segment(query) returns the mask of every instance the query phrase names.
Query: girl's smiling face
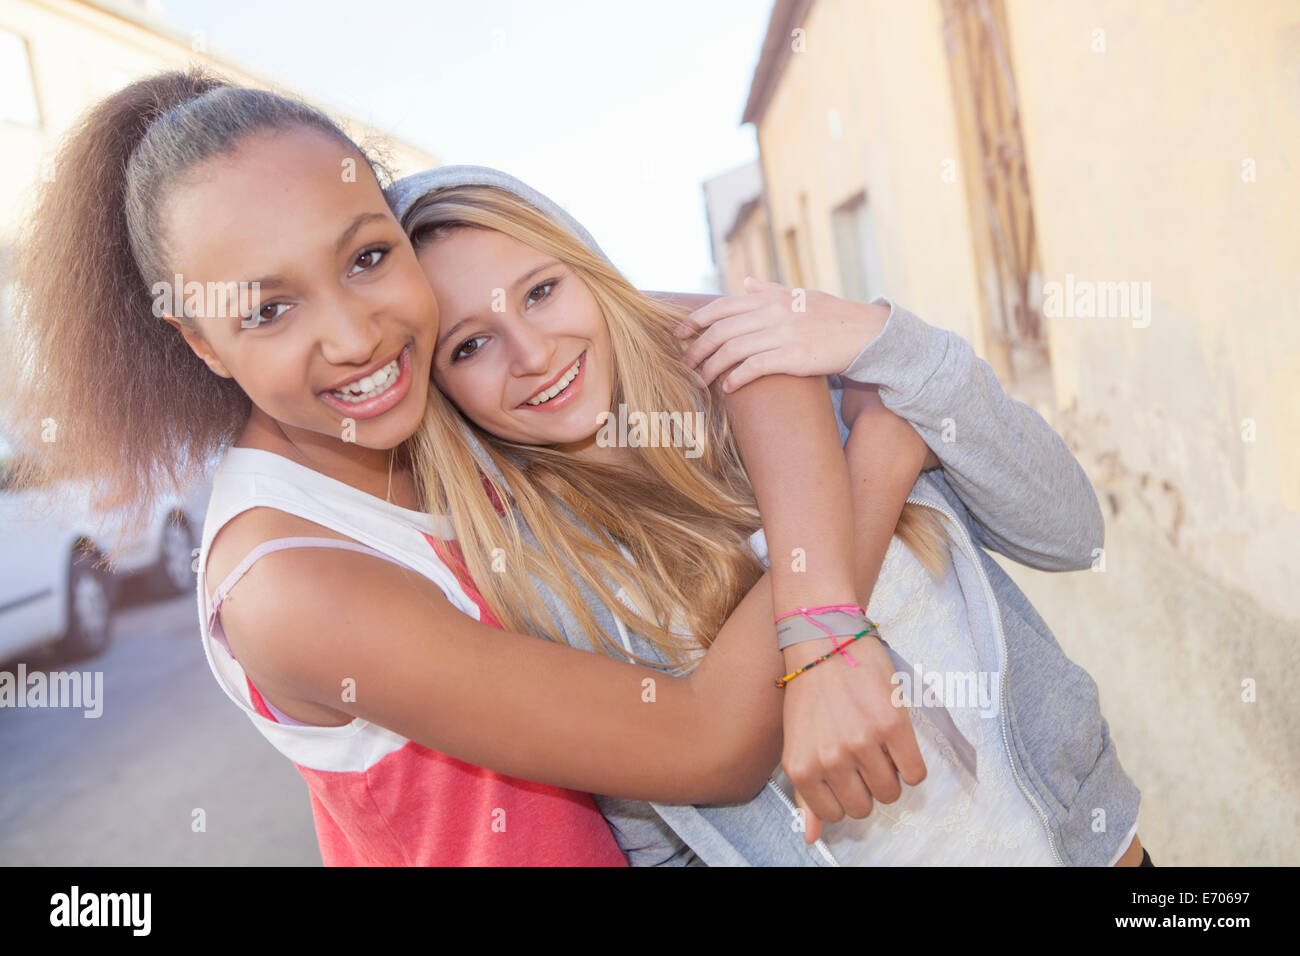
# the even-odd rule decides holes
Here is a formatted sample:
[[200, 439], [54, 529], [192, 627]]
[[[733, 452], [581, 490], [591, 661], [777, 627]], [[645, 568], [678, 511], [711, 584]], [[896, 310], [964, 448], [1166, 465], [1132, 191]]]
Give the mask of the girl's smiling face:
[[[370, 449], [390, 449], [414, 433], [423, 413], [438, 318], [437, 306], [412, 249], [363, 160], [338, 141], [316, 130], [302, 128], [250, 137], [232, 153], [209, 160], [173, 187], [166, 203], [164, 229], [171, 261], [186, 286], [197, 281], [206, 290], [218, 283], [258, 283], [260, 297], [247, 316], [208, 297], [193, 320], [198, 332], [180, 326], [191, 346], [217, 374], [234, 378], [259, 410], [272, 417], [291, 440], [321, 445], [320, 436]], [[355, 175], [344, 176], [350, 159]]]
[[609, 412], [613, 393], [612, 347], [604, 314], [587, 285], [571, 267], [513, 237], [486, 228], [461, 227], [422, 246], [417, 257], [434, 292], [443, 320], [435, 350], [432, 380], [472, 422], [498, 437], [523, 444], [548, 445], [581, 454], [593, 448], [602, 412]]

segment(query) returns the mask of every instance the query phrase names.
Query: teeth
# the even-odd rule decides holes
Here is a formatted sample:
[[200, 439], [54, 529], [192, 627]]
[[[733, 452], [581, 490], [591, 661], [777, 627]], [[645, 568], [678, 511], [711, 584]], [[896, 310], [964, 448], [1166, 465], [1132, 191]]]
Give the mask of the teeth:
[[372, 374], [339, 390], [332, 390], [331, 394], [343, 402], [355, 404], [372, 399], [386, 390], [394, 384], [399, 376], [400, 357]]
[[535, 406], [545, 403], [563, 391], [575, 378], [580, 368], [581, 358], [580, 356], [562, 378], [551, 387], [526, 403], [531, 406]]

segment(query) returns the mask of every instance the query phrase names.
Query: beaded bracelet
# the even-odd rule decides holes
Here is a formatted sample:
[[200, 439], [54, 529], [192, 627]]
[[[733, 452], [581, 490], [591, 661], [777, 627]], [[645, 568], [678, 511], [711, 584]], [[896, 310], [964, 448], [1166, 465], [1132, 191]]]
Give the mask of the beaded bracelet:
[[829, 659], [838, 653], [851, 660], [844, 652], [844, 648], [855, 641], [865, 636], [872, 635], [879, 637], [878, 631], [874, 623], [868, 621], [869, 628], [851, 637], [842, 644], [836, 645], [834, 649], [819, 657], [789, 674], [775, 680], [775, 685], [782, 689], [793, 679], [808, 670]]

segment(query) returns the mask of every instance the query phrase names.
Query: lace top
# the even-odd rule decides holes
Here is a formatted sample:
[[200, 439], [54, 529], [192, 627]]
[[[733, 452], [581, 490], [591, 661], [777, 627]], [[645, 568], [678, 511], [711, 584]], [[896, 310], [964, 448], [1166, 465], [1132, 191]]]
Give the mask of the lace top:
[[[898, 538], [892, 539], [867, 611], [885, 639], [915, 668], [922, 686], [899, 683], [899, 695], [911, 690], [909, 712], [928, 776], [915, 788], [903, 784], [903, 795], [893, 804], [874, 803], [869, 817], [824, 824], [822, 837], [842, 866], [934, 865], [1056, 865], [1045, 828], [1014, 780], [1000, 728], [999, 651], [994, 633], [972, 634], [961, 588], [950, 563], [938, 582]], [[962, 767], [945, 738], [926, 717], [924, 690], [936, 676], [942, 683], [936, 685], [957, 727], [977, 749], [978, 782]], [[793, 799], [790, 781], [778, 769], [776, 783]]]

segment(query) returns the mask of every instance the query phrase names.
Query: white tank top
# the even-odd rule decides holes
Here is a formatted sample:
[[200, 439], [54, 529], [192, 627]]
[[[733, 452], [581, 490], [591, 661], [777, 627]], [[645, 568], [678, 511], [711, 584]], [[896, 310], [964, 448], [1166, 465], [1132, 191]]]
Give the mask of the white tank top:
[[[338, 727], [303, 724], [275, 713], [252, 685], [225, 641], [217, 611], [244, 571], [263, 554], [285, 547], [318, 546], [364, 551], [409, 569], [437, 583], [451, 605], [472, 619], [499, 626], [469, 582], [463, 585], [440, 555], [460, 560], [448, 520], [393, 505], [276, 454], [256, 449], [231, 448], [215, 472], [198, 561], [198, 596], [203, 649], [219, 685], [271, 743], [294, 762], [307, 783], [323, 862], [327, 865], [420, 865], [457, 866], [626, 865], [627, 861], [589, 794], [519, 780], [455, 759], [360, 718]], [[281, 538], [256, 546], [209, 596], [205, 563], [219, 528], [238, 514], [254, 507], [268, 507], [293, 514], [347, 536], [351, 541], [322, 538]]]
[[481, 620], [480, 608], [466, 592], [450, 568], [437, 556], [425, 534], [443, 541], [454, 537], [447, 519], [391, 504], [272, 452], [232, 446], [216, 470], [198, 558], [198, 597], [203, 646], [210, 666], [220, 686], [276, 748], [300, 766], [333, 771], [372, 765], [379, 757], [402, 748], [407, 739], [359, 718], [337, 728], [303, 724], [274, 711], [279, 720], [267, 720], [254, 704], [245, 673], [231, 653], [214, 618], [206, 573], [208, 552], [219, 529], [238, 514], [255, 507], [269, 507], [315, 522], [372, 548], [434, 581], [456, 608], [476, 620]]

